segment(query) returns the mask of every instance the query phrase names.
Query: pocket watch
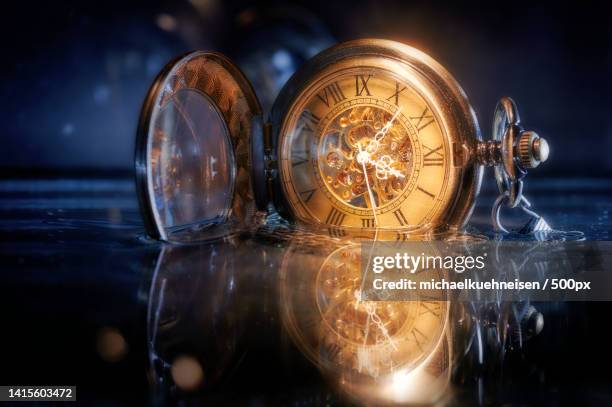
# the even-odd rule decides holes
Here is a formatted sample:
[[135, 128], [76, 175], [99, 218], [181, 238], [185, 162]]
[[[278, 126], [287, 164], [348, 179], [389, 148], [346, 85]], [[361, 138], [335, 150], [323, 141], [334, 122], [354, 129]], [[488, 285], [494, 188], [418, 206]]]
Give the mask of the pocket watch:
[[148, 234], [164, 240], [182, 240], [195, 230], [216, 230], [221, 226], [249, 224], [257, 212], [274, 207], [285, 218], [303, 223], [338, 227], [412, 229], [461, 228], [468, 221], [480, 188], [483, 166], [495, 166], [496, 178], [505, 203], [512, 207], [527, 204], [522, 194], [522, 177], [548, 157], [548, 144], [534, 132], [522, 130], [514, 101], [504, 97], [497, 106], [492, 140], [482, 141], [477, 118], [462, 89], [445, 68], [423, 52], [398, 42], [376, 39], [364, 39], [346, 42], [327, 49], [305, 63], [284, 86], [265, 121], [259, 101], [247, 79], [227, 57], [215, 52], [193, 51], [169, 63], [154, 81], [144, 102], [139, 123], [135, 158], [139, 198]]

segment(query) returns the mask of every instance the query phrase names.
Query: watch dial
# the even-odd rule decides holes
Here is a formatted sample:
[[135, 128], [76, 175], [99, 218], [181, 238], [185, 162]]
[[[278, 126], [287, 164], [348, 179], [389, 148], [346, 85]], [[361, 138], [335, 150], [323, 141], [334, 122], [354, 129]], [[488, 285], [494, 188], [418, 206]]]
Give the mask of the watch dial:
[[360, 68], [353, 67], [337, 71], [319, 78], [301, 93], [292, 107], [281, 132], [281, 171], [283, 187], [292, 208], [298, 217], [337, 226], [368, 227], [398, 227], [421, 226], [436, 222], [450, 198], [447, 193], [451, 177], [451, 144], [444, 132], [436, 108], [428, 102], [422, 86], [388, 70], [376, 67]]

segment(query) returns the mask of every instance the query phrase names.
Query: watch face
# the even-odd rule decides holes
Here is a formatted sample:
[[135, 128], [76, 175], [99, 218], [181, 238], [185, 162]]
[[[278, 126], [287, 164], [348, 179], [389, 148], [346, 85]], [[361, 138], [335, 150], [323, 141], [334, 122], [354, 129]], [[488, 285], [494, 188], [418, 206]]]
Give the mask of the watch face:
[[279, 180], [282, 191], [290, 210], [297, 219], [336, 226], [366, 228], [420, 228], [444, 224], [455, 225], [466, 219], [478, 188], [479, 172], [467, 169], [474, 163], [468, 158], [476, 140], [480, 137], [475, 117], [460, 88], [442, 67], [430, 58], [414, 49], [393, 42], [377, 40], [362, 40], [340, 45], [323, 53], [297, 75], [287, 87], [293, 91], [294, 97], [281, 95], [277, 108], [284, 112], [278, 132]]
[[360, 67], [342, 70], [322, 78], [302, 95], [292, 111], [282, 145], [283, 186], [293, 207], [321, 222], [338, 226], [377, 227], [401, 227], [427, 224], [435, 221], [448, 198], [446, 192], [451, 181], [451, 145], [442, 128], [435, 107], [430, 104], [410, 82], [389, 71], [377, 68]]

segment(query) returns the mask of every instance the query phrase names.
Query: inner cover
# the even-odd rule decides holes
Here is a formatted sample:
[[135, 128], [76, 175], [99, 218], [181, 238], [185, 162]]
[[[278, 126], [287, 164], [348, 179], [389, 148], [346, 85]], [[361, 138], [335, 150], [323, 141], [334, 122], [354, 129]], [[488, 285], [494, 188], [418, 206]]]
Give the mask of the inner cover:
[[152, 237], [173, 241], [185, 241], [200, 240], [215, 236], [218, 229], [214, 226], [232, 227], [244, 225], [255, 210], [250, 175], [250, 143], [254, 124], [260, 124], [261, 109], [253, 91], [241, 72], [225, 57], [217, 53], [193, 52], [168, 64], [157, 78], [150, 90], [142, 110], [136, 153], [136, 166], [140, 203], [147, 231]]

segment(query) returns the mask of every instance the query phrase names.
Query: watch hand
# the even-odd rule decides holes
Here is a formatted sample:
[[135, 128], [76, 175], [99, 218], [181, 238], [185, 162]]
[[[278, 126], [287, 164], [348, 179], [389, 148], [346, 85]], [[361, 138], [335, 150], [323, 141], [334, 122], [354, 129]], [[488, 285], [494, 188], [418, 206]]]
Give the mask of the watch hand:
[[[372, 190], [369, 183], [366, 165], [366, 159], [371, 160], [367, 152], [361, 149], [361, 145], [359, 143], [357, 144], [359, 152], [357, 157], [357, 161], [361, 163], [370, 200], [372, 207], [372, 211], [374, 220], [374, 224], [376, 228], [375, 231], [374, 241], [376, 241], [378, 236], [378, 232], [379, 224], [377, 217], [376, 210], [376, 205], [373, 194]], [[364, 274], [358, 294], [360, 301], [366, 279], [365, 272]], [[374, 246], [371, 246], [366, 268], [366, 273], [369, 268], [373, 253]], [[369, 329], [369, 323], [370, 315], [368, 321], [368, 331]]]
[[[386, 179], [389, 172], [398, 177], [405, 177], [400, 172], [390, 167], [393, 162], [389, 156], [382, 156], [380, 160], [376, 161], [372, 160], [370, 155], [377, 151], [379, 143], [393, 125], [393, 123], [401, 111], [402, 107], [400, 107], [382, 129], [378, 131], [368, 145], [374, 147], [374, 151], [368, 153], [367, 148], [363, 151], [360, 143], [357, 143], [358, 150], [357, 161], [362, 167], [368, 193], [370, 199], [376, 232], [375, 231], [374, 241], [377, 241], [379, 224], [376, 212], [377, 206], [374, 197], [372, 189], [369, 182], [366, 163], [373, 164], [377, 169], [376, 178]], [[370, 251], [366, 269], [368, 269], [372, 256], [373, 245]], [[365, 276], [363, 275], [360, 293], [364, 290]], [[396, 346], [391, 339], [392, 346]], [[372, 143], [374, 140], [375, 144]]]
[[399, 115], [403, 107], [399, 107], [398, 109], [387, 123], [375, 134], [373, 139], [371, 140], [366, 148], [366, 151], [371, 154], [374, 154], [378, 149], [379, 144], [386, 135], [393, 125], [394, 122]]
[[377, 178], [381, 179], [387, 179], [389, 174], [390, 174], [403, 179], [404, 175], [400, 171], [393, 168], [391, 166], [394, 162], [391, 157], [387, 155], [383, 156], [377, 160], [372, 160], [370, 153], [366, 150], [362, 150], [360, 145], [358, 144], [359, 151], [357, 155], [357, 161], [362, 164], [365, 177], [366, 171], [365, 163], [372, 165], [376, 168], [376, 174]]
[[371, 319], [379, 329], [395, 350], [398, 349], [396, 344], [392, 337], [390, 336], [386, 327], [379, 315], [376, 313], [375, 306], [371, 303], [366, 303], [365, 305], [368, 315], [368, 319]]
[[401, 105], [393, 115], [392, 117], [379, 132], [376, 133], [375, 138], [380, 135], [381, 139], [383, 138], [390, 129], [392, 127], [393, 123], [399, 115], [403, 107]]
[[377, 160], [373, 160], [370, 156], [378, 151], [379, 143], [386, 135], [391, 128], [394, 122], [399, 115], [403, 107], [399, 107], [398, 109], [387, 123], [375, 134], [373, 139], [371, 139], [365, 149], [362, 150], [360, 143], [357, 145], [359, 151], [357, 155], [357, 161], [362, 164], [364, 170], [364, 174], [366, 174], [365, 163], [372, 165], [376, 168], [376, 174], [378, 179], [387, 179], [389, 173], [390, 174], [403, 179], [404, 175], [401, 172], [391, 167], [393, 160], [388, 156], [384, 156]]
[[361, 149], [361, 145], [359, 143], [358, 146], [359, 152], [357, 157], [357, 161], [361, 163], [368, 193], [372, 207], [375, 224], [378, 225], [378, 222], [376, 212], [376, 204], [374, 198], [373, 192], [369, 183], [368, 175], [367, 173], [366, 162], [373, 163], [367, 151]]

